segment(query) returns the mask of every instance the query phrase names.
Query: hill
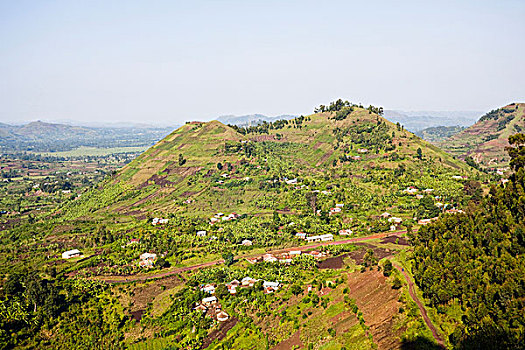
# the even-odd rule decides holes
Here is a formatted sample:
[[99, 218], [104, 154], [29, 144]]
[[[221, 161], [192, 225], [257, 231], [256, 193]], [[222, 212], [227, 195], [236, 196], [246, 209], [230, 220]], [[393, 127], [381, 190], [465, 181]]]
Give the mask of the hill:
[[503, 167], [508, 166], [509, 158], [504, 148], [509, 146], [508, 137], [513, 134], [521, 132], [525, 129], [525, 103], [513, 103], [490, 112], [481, 117], [475, 124], [459, 133], [447, 139], [440, 143], [441, 147], [453, 155], [463, 159], [468, 156], [483, 167]]
[[456, 125], [457, 126], [439, 126], [426, 128], [422, 130], [415, 132], [415, 134], [423, 139], [432, 143], [436, 144], [456, 134], [465, 129], [465, 127]]
[[150, 145], [165, 136], [171, 130], [167, 128], [147, 127], [148, 126], [141, 127], [137, 126], [131, 127], [91, 127], [52, 123], [36, 121], [22, 125], [18, 125], [0, 124], [0, 148], [5, 151], [30, 151], [45, 152], [66, 151], [83, 146], [94, 147], [112, 147], [139, 146]]
[[330, 193], [319, 203], [327, 207], [338, 201], [347, 200], [356, 211], [382, 210], [395, 204], [407, 186], [416, 186], [420, 188], [433, 188], [450, 198], [463, 186], [451, 175], [470, 175], [473, 169], [401, 127], [366, 109], [353, 106], [339, 111], [326, 111], [307, 116], [249, 127], [227, 126], [217, 121], [188, 123], [176, 130], [125, 167], [111, 179], [78, 200], [67, 209], [71, 218], [98, 211], [101, 215], [109, 212], [143, 217], [163, 213], [177, 213], [202, 216], [224, 211], [246, 213], [270, 213], [275, 210], [302, 212], [309, 210], [308, 199], [312, 191]]

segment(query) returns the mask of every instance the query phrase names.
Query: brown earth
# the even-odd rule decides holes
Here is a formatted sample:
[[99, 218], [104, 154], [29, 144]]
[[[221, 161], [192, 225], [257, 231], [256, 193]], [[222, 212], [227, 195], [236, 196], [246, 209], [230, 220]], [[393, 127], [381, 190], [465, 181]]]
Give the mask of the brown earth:
[[409, 244], [407, 240], [403, 237], [393, 236], [389, 236], [381, 240], [381, 243], [392, 243], [400, 245], [408, 246]]
[[125, 293], [119, 297], [123, 306], [130, 308], [132, 317], [137, 320], [139, 320], [150, 302], [154, 300], [156, 296], [160, 294], [164, 290], [171, 289], [183, 282], [177, 277], [175, 276], [171, 276], [155, 283], [149, 283], [133, 288], [133, 292], [131, 296]]
[[136, 321], [140, 321], [145, 310], [139, 310], [131, 312], [132, 319]]
[[378, 270], [362, 272], [355, 272], [348, 275], [349, 296], [355, 300], [359, 310], [363, 312], [363, 316], [365, 320], [365, 324], [370, 327], [369, 331], [372, 335], [374, 343], [378, 344], [378, 349], [401, 349], [400, 337], [403, 331], [402, 329], [394, 330], [394, 324], [399, 308], [402, 304], [398, 302], [400, 291], [392, 289], [386, 277]]
[[287, 350], [291, 349], [295, 346], [297, 348], [301, 348], [303, 347], [303, 343], [301, 342], [300, 335], [300, 330], [296, 331], [291, 337], [281, 342], [273, 347], [272, 350]]
[[321, 158], [317, 163], [316, 166], [320, 166], [322, 164], [333, 154], [333, 150], [330, 151], [324, 154]]
[[343, 267], [344, 266], [343, 259], [344, 257], [349, 256], [346, 254], [335, 257], [331, 257], [323, 260], [317, 263], [317, 267], [320, 269], [339, 269]]
[[[355, 245], [360, 246], [361, 249], [355, 250], [345, 255], [354, 260], [356, 264], [361, 264], [366, 253], [368, 249], [372, 249], [374, 253], [374, 257], [380, 260], [391, 255], [396, 252], [385, 248], [376, 247], [370, 244], [364, 243], [358, 243]], [[393, 237], [398, 237], [396, 236], [390, 236]]]
[[219, 341], [223, 339], [226, 335], [228, 331], [234, 327], [238, 321], [237, 318], [233, 317], [226, 321], [219, 324], [217, 328], [213, 329], [204, 340], [201, 348], [206, 349], [210, 344], [216, 340]]

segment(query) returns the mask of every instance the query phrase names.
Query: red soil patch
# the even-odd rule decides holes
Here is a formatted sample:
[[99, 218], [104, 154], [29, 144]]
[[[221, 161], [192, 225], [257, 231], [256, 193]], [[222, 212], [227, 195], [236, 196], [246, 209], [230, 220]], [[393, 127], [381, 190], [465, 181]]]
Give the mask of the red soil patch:
[[295, 348], [302, 348], [303, 344], [300, 339], [300, 330], [296, 331], [291, 337], [281, 342], [272, 348], [272, 350], [287, 350], [293, 348], [295, 345]]
[[[368, 249], [372, 249], [374, 253], [374, 257], [375, 257], [379, 260], [386, 257], [396, 253], [388, 249], [383, 248], [379, 248], [369, 244], [363, 243], [359, 243], [355, 244], [362, 247], [362, 248], [351, 252], [345, 255], [354, 260], [357, 264], [361, 264], [366, 253]], [[397, 236], [392, 236], [395, 237]]]
[[145, 310], [139, 310], [131, 312], [132, 319], [136, 321], [140, 321]]
[[382, 242], [380, 243], [392, 243], [400, 245], [408, 246], [409, 244], [407, 240], [403, 237], [393, 236], [389, 236], [380, 241]]
[[316, 166], [319, 166], [325, 162], [333, 153], [332, 149], [331, 151], [328, 152], [324, 154], [321, 158], [317, 163]]
[[339, 269], [343, 267], [343, 259], [346, 254], [335, 257], [328, 258], [317, 263], [317, 267], [320, 269]]
[[203, 343], [202, 348], [205, 349], [213, 342], [216, 340], [220, 341], [221, 340], [226, 336], [228, 331], [233, 328], [238, 321], [237, 318], [233, 317], [226, 321], [219, 324], [218, 328], [212, 330], [204, 340]]
[[358, 272], [352, 273], [348, 275], [349, 296], [356, 300], [359, 310], [363, 312], [365, 323], [369, 327], [375, 343], [378, 344], [378, 349], [401, 349], [400, 336], [403, 331], [402, 329], [394, 330], [395, 319], [398, 314], [398, 310], [401, 305], [398, 301], [400, 291], [392, 289], [386, 277], [380, 272], [375, 270], [362, 273]]

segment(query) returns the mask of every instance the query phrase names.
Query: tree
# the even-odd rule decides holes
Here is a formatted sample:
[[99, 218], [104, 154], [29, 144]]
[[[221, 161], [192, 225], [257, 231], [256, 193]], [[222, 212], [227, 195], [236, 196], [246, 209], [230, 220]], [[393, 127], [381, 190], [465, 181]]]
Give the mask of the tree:
[[300, 286], [296, 284], [294, 284], [293, 286], [292, 284], [291, 290], [290, 288], [292, 294], [297, 295], [301, 294], [303, 292], [303, 288]]
[[170, 267], [170, 263], [166, 260], [163, 258], [161, 257], [157, 259], [155, 264], [157, 265], [155, 266], [162, 268], [166, 268]]
[[222, 163], [218, 162], [217, 164], [217, 168], [218, 170], [222, 170], [223, 167]]
[[417, 158], [421, 160], [422, 158], [422, 152], [421, 148], [418, 148], [416, 152], [417, 154]]
[[511, 146], [506, 148], [508, 153], [511, 158], [510, 164], [513, 169], [517, 172], [521, 168], [525, 167], [525, 134], [520, 133], [509, 136], [508, 142]]
[[224, 260], [224, 264], [227, 266], [231, 266], [234, 262], [234, 255], [230, 252], [225, 252], [227, 253], [223, 253], [222, 256]]
[[395, 289], [400, 289], [402, 286], [402, 282], [397, 275], [394, 279], [393, 283], [392, 284], [392, 288]]
[[224, 298], [230, 295], [228, 289], [225, 284], [219, 284], [215, 290], [215, 295], [219, 298]]
[[181, 166], [185, 164], [186, 162], [186, 160], [182, 154], [179, 154], [179, 157], [178, 162], [179, 166]]
[[316, 208], [317, 202], [317, 192], [308, 192], [306, 195], [306, 197], [308, 204], [312, 210], [315, 215], [317, 208], [317, 206]]
[[393, 266], [390, 260], [386, 260], [383, 266], [383, 273], [386, 277], [390, 276], [392, 272]]

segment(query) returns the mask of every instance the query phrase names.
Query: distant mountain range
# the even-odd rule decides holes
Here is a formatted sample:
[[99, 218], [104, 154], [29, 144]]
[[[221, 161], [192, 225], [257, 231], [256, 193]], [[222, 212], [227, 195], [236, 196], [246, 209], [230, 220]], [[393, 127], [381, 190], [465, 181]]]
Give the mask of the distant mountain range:
[[[430, 127], [447, 126], [461, 126], [466, 127], [474, 124], [483, 113], [478, 111], [411, 111], [385, 110], [384, 115], [385, 118], [395, 123], [398, 122], [411, 132], [417, 132]], [[288, 120], [295, 118], [297, 115], [282, 115], [271, 117], [261, 114], [252, 114], [250, 115], [244, 115], [240, 116], [230, 115], [221, 116], [216, 119], [224, 124], [243, 126], [251, 126], [258, 125], [265, 121], [270, 122], [283, 119]]]
[[174, 127], [165, 127], [139, 126], [129, 125], [125, 127], [90, 127], [51, 123], [36, 121], [21, 125], [13, 125], [0, 123], [0, 149], [3, 151], [37, 151], [42, 152], [65, 151], [73, 149], [81, 146], [110, 148], [111, 147], [142, 146], [150, 145], [161, 139], [172, 131]]
[[227, 115], [218, 117], [217, 120], [224, 124], [228, 125], [228, 124], [232, 125], [243, 126], [253, 126], [261, 124], [265, 121], [268, 122], [273, 122], [279, 120], [289, 120], [298, 116], [294, 115], [282, 115], [271, 117], [261, 114], [252, 114], [250, 115], [241, 115], [243, 116]]
[[385, 110], [384, 115], [385, 118], [395, 123], [399, 122], [402, 125], [408, 130], [413, 132], [417, 132], [430, 127], [445, 126], [469, 126], [475, 123], [483, 113], [478, 111], [409, 111], [389, 110]]

